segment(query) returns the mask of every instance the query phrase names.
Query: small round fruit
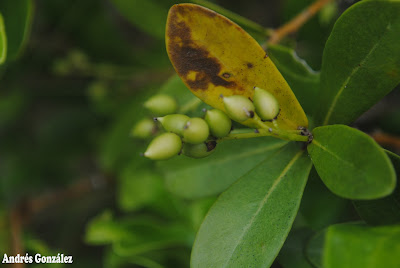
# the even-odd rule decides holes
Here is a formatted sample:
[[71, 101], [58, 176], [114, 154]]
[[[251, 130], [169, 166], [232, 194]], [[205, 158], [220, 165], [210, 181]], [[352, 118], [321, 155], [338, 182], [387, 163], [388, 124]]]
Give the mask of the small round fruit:
[[254, 117], [255, 109], [255, 108], [252, 102], [247, 98], [243, 96], [239, 95], [231, 95], [233, 96], [224, 97], [223, 100], [226, 111], [229, 117], [238, 122], [242, 122], [245, 121], [250, 118]]
[[183, 135], [183, 131], [186, 124], [190, 118], [188, 116], [181, 114], [171, 114], [163, 117], [159, 117], [155, 119], [160, 122], [165, 130], [171, 132], [175, 133], [181, 136]]
[[189, 119], [184, 128], [183, 133], [183, 137], [185, 142], [193, 144], [198, 144], [203, 142], [206, 141], [209, 135], [209, 129], [208, 125], [204, 119], [200, 118], [192, 118], [190, 119]]
[[280, 109], [279, 104], [276, 98], [270, 93], [260, 88], [256, 87], [255, 86], [255, 91], [253, 99], [254, 105], [257, 113], [259, 117], [263, 120], [273, 120], [279, 113]]
[[156, 126], [153, 120], [147, 118], [140, 120], [133, 128], [130, 134], [134, 137], [144, 139], [151, 137], [151, 136], [156, 130]]
[[217, 109], [213, 109], [207, 111], [204, 118], [208, 125], [210, 129], [211, 134], [215, 137], [220, 138], [224, 137], [229, 134], [230, 130], [231, 132], [232, 123], [231, 119], [222, 111]]
[[144, 103], [144, 107], [146, 108], [152, 113], [157, 116], [163, 116], [169, 114], [175, 113], [178, 109], [178, 105], [175, 99], [172, 97], [168, 95], [162, 94], [158, 94], [156, 95], [155, 95], [149, 99]]
[[206, 143], [194, 144], [185, 143], [183, 147], [182, 153], [187, 156], [193, 158], [201, 158], [206, 157], [213, 153], [216, 146], [216, 142], [214, 141], [210, 141]]
[[177, 134], [171, 133], [164, 133], [157, 137], [152, 140], [144, 154], [144, 156], [153, 160], [165, 160], [170, 158], [176, 155], [178, 155], [182, 148], [182, 143], [181, 139]]

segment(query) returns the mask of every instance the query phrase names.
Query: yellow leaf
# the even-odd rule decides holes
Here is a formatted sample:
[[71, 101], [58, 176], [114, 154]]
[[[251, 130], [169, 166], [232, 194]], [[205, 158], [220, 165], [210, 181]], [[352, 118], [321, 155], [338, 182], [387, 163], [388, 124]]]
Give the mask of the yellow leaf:
[[[308, 120], [303, 110], [289, 86], [265, 52], [255, 40], [239, 26], [220, 14], [206, 8], [192, 4], [176, 4], [169, 10], [166, 31], [166, 44], [169, 57], [177, 73], [192, 92], [203, 101], [213, 107], [224, 111], [224, 106], [220, 96], [241, 95], [252, 98], [254, 93], [254, 87], [259, 87], [271, 93], [278, 100], [281, 110], [276, 121], [277, 125], [282, 129], [292, 130], [301, 127], [308, 127]], [[241, 123], [251, 127], [257, 127], [253, 119]]]

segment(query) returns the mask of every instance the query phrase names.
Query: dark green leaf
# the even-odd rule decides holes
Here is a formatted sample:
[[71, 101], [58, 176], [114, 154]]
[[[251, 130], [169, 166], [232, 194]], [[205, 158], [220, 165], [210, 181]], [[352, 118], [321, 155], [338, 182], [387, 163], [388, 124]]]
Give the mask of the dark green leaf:
[[18, 56], [20, 52], [27, 40], [29, 35], [33, 16], [33, 0], [21, 0], [17, 1], [13, 0], [2, 0], [0, 3], [0, 11], [3, 15], [5, 27], [7, 35], [7, 56], [8, 60], [13, 60]]
[[313, 232], [312, 230], [305, 228], [300, 229], [292, 230], [289, 235], [282, 248], [277, 258], [278, 262], [285, 268], [314, 268], [309, 262], [306, 257], [305, 252], [305, 248], [309, 238], [312, 236]]
[[128, 1], [124, 0], [112, 0], [112, 2], [121, 14], [130, 22], [141, 30], [158, 39], [163, 39], [165, 35], [165, 25], [167, 17], [168, 12], [168, 8], [158, 3], [158, 1], [152, 0], [132, 0]]
[[[379, 199], [375, 200], [365, 201], [353, 201], [355, 207], [357, 211], [360, 216], [367, 224], [374, 225], [388, 225], [393, 224], [400, 223], [400, 188], [397, 183], [397, 186], [392, 194], [384, 198]], [[396, 171], [397, 177], [400, 175], [400, 157], [392, 152], [386, 151], [389, 156]]]
[[323, 262], [322, 258], [325, 240], [325, 236], [327, 231], [327, 229], [323, 229], [315, 234], [308, 242], [306, 248], [306, 254], [308, 259], [315, 267], [322, 268], [323, 266], [322, 262]]
[[294, 50], [283, 46], [275, 45], [268, 45], [268, 54], [272, 60], [292, 89], [304, 110], [307, 114], [311, 114], [315, 107], [315, 98], [316, 98], [319, 85], [319, 74], [311, 69], [304, 60], [299, 58]]
[[236, 183], [221, 195], [209, 212], [200, 228], [192, 252], [191, 267], [269, 267], [275, 259], [289, 232], [297, 212], [311, 166], [311, 162], [305, 153], [299, 149], [297, 144], [289, 144], [269, 159], [262, 162], [245, 175]]
[[3, 17], [1, 13], [0, 14], [0, 64], [1, 64], [6, 60], [7, 54], [7, 41], [6, 34], [5, 30]]
[[323, 267], [328, 268], [379, 268], [383, 267], [388, 268], [396, 268], [400, 267], [400, 225], [376, 227], [369, 227], [357, 225], [343, 224], [329, 227], [326, 236], [323, 261]]
[[371, 0], [369, 1], [361, 1], [347, 10], [337, 21], [325, 47], [321, 75], [321, 86], [319, 108], [316, 112], [317, 123], [325, 125], [330, 124], [347, 124], [353, 121], [394, 88], [400, 81], [400, 1], [389, 1]]
[[333, 125], [329, 126], [319, 127], [313, 130], [314, 139], [308, 147], [309, 152], [316, 169], [319, 175], [327, 187], [334, 193], [342, 197], [352, 199], [374, 199], [386, 196], [393, 192], [396, 184], [396, 174], [389, 158], [381, 147], [370, 137], [366, 134], [350, 127], [342, 125]]
[[167, 161], [160, 162], [159, 165], [164, 172], [166, 179], [166, 186], [173, 193], [182, 197], [191, 199], [214, 195], [218, 194], [226, 189], [235, 181], [262, 161], [273, 156], [286, 142], [274, 138], [266, 137], [253, 139], [228, 141], [218, 144], [215, 152], [206, 158], [198, 159], [189, 158], [185, 156], [179, 156]]
[[347, 200], [339, 197], [331, 192], [322, 182], [314, 167], [311, 171], [303, 196], [300, 208], [300, 212], [303, 218], [310, 227], [315, 230], [319, 230], [328, 226], [334, 223], [337, 223], [341, 221], [344, 213], [348, 207], [351, 207], [351, 203]]

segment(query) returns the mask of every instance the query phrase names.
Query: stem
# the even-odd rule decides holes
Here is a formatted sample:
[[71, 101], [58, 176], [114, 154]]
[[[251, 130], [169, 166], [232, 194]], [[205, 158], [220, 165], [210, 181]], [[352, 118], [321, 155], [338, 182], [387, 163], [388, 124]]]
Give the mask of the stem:
[[334, 0], [317, 0], [309, 6], [299, 14], [288, 22], [274, 31], [271, 37], [267, 42], [262, 45], [265, 50], [268, 44], [276, 44], [280, 42], [283, 38], [290, 34], [297, 32], [299, 29], [301, 27], [320, 10], [329, 3]]
[[376, 132], [376, 133], [371, 134], [371, 137], [379, 144], [383, 146], [388, 146], [393, 148], [400, 149], [400, 138], [396, 136], [395, 136], [380, 132]]
[[264, 36], [268, 37], [272, 35], [274, 30], [266, 28], [246, 18], [228, 10], [222, 7], [208, 1], [204, 0], [191, 0], [190, 2], [200, 5], [213, 10], [225, 16], [234, 21], [242, 26], [252, 30], [263, 35]]
[[309, 138], [308, 136], [304, 136], [299, 134], [292, 133], [284, 130], [280, 130], [271, 128], [267, 129], [259, 129], [258, 132], [240, 133], [231, 133], [224, 137], [217, 140], [217, 142], [228, 140], [241, 139], [254, 138], [268, 136], [272, 136], [285, 140], [295, 141], [308, 142]]

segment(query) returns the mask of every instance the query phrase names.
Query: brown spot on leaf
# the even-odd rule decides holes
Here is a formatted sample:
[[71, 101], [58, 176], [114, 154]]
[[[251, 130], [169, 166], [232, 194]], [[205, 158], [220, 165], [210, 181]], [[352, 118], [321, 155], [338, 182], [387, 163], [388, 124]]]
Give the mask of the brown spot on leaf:
[[267, 53], [266, 55], [265, 53], [264, 59], [268, 57]]
[[[193, 9], [197, 7], [175, 5], [171, 11], [168, 26], [167, 33], [169, 37], [168, 49], [171, 60], [177, 72], [186, 82], [192, 90], [206, 90], [210, 83], [216, 86], [222, 86], [228, 88], [236, 88], [236, 83], [232, 81], [227, 81], [220, 77], [221, 68], [221, 64], [217, 58], [211, 56], [208, 50], [192, 41], [192, 37], [191, 30], [184, 21], [178, 21], [178, 13], [182, 14], [186, 12], [185, 8]], [[195, 79], [191, 80], [187, 79], [187, 76], [191, 71], [196, 73]], [[224, 73], [223, 77], [227, 78], [225, 74], [231, 75], [228, 73]], [[204, 10], [207, 12], [211, 12], [206, 9]], [[177, 42], [176, 40], [181, 40], [181, 42]]]
[[251, 63], [247, 63], [247, 67], [249, 68], [253, 68], [253, 64]]
[[230, 78], [231, 75], [228, 73], [223, 73], [223, 77], [226, 78]]

